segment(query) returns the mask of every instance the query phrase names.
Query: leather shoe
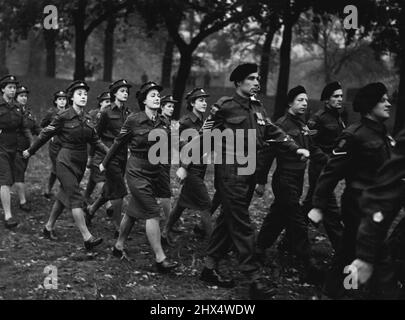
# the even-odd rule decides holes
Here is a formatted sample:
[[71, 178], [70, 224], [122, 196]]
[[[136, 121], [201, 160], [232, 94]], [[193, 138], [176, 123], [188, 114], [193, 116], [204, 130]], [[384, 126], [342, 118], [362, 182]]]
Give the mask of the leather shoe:
[[205, 266], [200, 276], [200, 280], [220, 287], [229, 288], [233, 288], [235, 285], [233, 279], [228, 278], [223, 275], [221, 275], [217, 269], [210, 269], [206, 267]]
[[250, 299], [255, 300], [267, 300], [271, 299], [276, 295], [277, 291], [278, 290], [269, 288], [259, 280], [257, 280], [250, 283], [249, 291], [249, 295]]
[[26, 212], [30, 212], [31, 210], [31, 206], [26, 202], [22, 204], [20, 202], [19, 208], [20, 206], [20, 209]]
[[155, 263], [157, 271], [161, 273], [167, 273], [174, 269], [178, 266], [178, 263], [174, 261], [169, 261], [167, 258], [163, 260], [164, 261], [158, 263], [158, 262]]
[[89, 239], [90, 240], [84, 241], [84, 245], [86, 249], [86, 250], [90, 250], [95, 247], [102, 243], [103, 241], [103, 239], [101, 238], [96, 238], [93, 236]]
[[59, 239], [57, 237], [54, 230], [48, 230], [45, 226], [43, 229], [43, 236], [47, 239], [55, 241]]
[[128, 251], [126, 249], [120, 250], [113, 246], [113, 248], [112, 252], [113, 256], [122, 260], [125, 259], [129, 261], [130, 260], [129, 257]]
[[12, 217], [9, 219], [4, 221], [4, 224], [7, 229], [12, 229], [18, 226], [19, 222], [17, 221]]

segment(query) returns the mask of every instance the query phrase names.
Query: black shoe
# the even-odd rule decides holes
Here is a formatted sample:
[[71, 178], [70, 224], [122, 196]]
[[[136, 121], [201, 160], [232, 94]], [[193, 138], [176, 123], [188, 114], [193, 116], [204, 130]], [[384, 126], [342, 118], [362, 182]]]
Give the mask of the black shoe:
[[12, 217], [9, 219], [4, 221], [4, 224], [7, 229], [12, 229], [18, 226], [19, 222]]
[[193, 229], [193, 233], [194, 232], [196, 236], [203, 238], [207, 235], [206, 234], [205, 230], [200, 227], [199, 225], [195, 225]]
[[84, 245], [86, 249], [86, 250], [90, 250], [95, 247], [99, 245], [103, 242], [103, 239], [101, 238], [95, 238], [93, 235], [89, 240], [85, 241], [84, 240]]
[[277, 290], [273, 288], [268, 287], [259, 280], [258, 280], [251, 282], [249, 289], [249, 298], [253, 300], [268, 300], [273, 298], [277, 294]]
[[161, 244], [165, 246], [172, 247], [176, 246], [175, 245], [170, 236], [169, 235], [163, 236], [165, 235], [161, 235]]
[[200, 280], [220, 287], [227, 288], [233, 288], [235, 285], [234, 280], [226, 277], [225, 276], [220, 274], [218, 270], [214, 269], [210, 269], [206, 267], [205, 266], [200, 276]]
[[108, 217], [108, 218], [112, 218], [114, 213], [114, 209], [111, 207], [110, 207], [106, 209], [106, 213]]
[[113, 246], [113, 248], [112, 252], [113, 256], [118, 258], [122, 260], [125, 259], [129, 261], [130, 260], [129, 257], [128, 251], [126, 249], [120, 250]]
[[178, 266], [178, 263], [174, 261], [169, 261], [167, 258], [161, 262], [155, 262], [155, 265], [158, 272], [163, 273], [167, 273], [174, 269]]
[[43, 229], [43, 236], [47, 239], [54, 241], [57, 241], [58, 239], [56, 235], [54, 230], [48, 230], [45, 226]]
[[26, 202], [22, 204], [20, 202], [19, 208], [20, 206], [20, 209], [26, 212], [30, 212], [31, 210], [31, 206]]

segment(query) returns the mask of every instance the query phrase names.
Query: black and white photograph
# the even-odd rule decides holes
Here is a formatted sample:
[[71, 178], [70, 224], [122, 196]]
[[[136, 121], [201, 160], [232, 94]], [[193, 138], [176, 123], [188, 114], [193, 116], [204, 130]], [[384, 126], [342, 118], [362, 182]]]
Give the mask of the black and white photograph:
[[136, 300], [145, 318], [230, 316], [253, 317], [267, 308], [259, 300], [287, 301], [298, 300], [405, 300], [405, 46], [405, 0], [0, 0], [0, 300], [13, 300]]

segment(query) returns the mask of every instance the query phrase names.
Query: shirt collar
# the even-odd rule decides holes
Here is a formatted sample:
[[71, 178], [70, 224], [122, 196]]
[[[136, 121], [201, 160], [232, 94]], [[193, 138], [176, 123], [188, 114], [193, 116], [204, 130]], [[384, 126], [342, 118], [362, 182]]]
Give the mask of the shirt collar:
[[195, 113], [192, 110], [189, 114], [189, 117], [193, 123], [199, 122], [203, 121], [201, 119], [197, 117]]
[[160, 114], [157, 114], [154, 122], [147, 116], [145, 111], [144, 111], [140, 113], [140, 116], [139, 123], [143, 123], [149, 121], [150, 121], [156, 124], [157, 123], [161, 121], [161, 119], [159, 115]]

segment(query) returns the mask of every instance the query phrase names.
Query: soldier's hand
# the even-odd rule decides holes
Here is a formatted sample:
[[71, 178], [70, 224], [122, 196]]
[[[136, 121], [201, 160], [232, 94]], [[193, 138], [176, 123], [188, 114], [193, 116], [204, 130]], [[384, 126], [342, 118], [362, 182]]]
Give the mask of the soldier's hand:
[[264, 194], [265, 189], [265, 185], [259, 184], [258, 184], [255, 190], [256, 194], [260, 197], [262, 197]]
[[303, 161], [308, 161], [306, 160], [310, 157], [310, 153], [309, 150], [301, 148], [296, 151], [297, 155], [301, 156], [300, 157], [300, 160]]
[[104, 172], [105, 170], [105, 168], [103, 164], [101, 163], [99, 166], [99, 168], [100, 172]]
[[24, 150], [22, 154], [24, 159], [28, 159], [30, 156], [30, 154], [28, 150]]
[[320, 222], [323, 218], [323, 213], [321, 209], [317, 208], [312, 208], [308, 214], [308, 218], [316, 225], [320, 223]]
[[185, 168], [181, 167], [177, 170], [176, 174], [178, 178], [180, 181], [181, 184], [187, 176], [187, 170]]
[[357, 259], [352, 262], [351, 266], [357, 269], [354, 270], [357, 270], [357, 275], [359, 283], [362, 284], [366, 283], [370, 278], [373, 272], [373, 266], [372, 264], [359, 259]]

